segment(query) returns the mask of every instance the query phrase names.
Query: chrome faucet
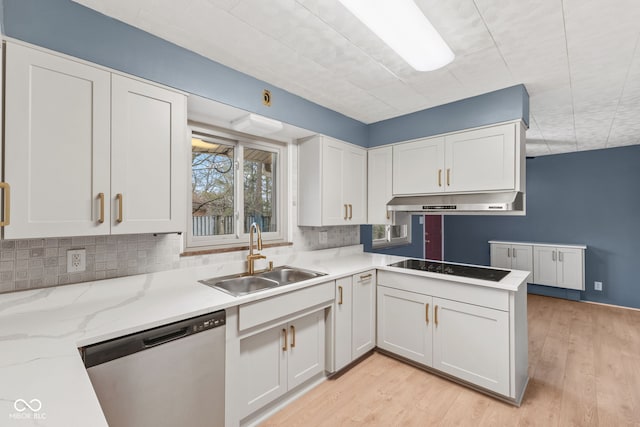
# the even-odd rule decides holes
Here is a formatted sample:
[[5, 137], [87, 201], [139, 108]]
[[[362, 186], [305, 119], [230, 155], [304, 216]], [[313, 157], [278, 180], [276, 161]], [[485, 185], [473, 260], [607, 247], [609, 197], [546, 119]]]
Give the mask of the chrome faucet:
[[254, 263], [256, 259], [266, 259], [266, 256], [259, 253], [254, 254], [253, 250], [254, 248], [254, 229], [257, 234], [257, 251], [262, 251], [262, 241], [261, 232], [260, 228], [256, 222], [253, 222], [250, 227], [250, 232], [249, 253], [247, 256], [247, 275], [254, 275], [255, 271]]

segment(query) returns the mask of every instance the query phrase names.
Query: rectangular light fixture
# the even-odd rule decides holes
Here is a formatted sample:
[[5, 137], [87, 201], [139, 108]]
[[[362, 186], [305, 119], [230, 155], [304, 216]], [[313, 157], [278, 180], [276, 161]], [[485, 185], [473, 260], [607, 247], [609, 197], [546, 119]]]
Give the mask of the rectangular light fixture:
[[418, 71], [431, 71], [442, 67], [453, 61], [455, 56], [449, 47], [413, 0], [339, 0], [343, 5], [409, 64]]
[[279, 131], [283, 129], [283, 125], [280, 121], [264, 117], [256, 114], [251, 113], [231, 122], [232, 129], [241, 132], [259, 136], [271, 134]]

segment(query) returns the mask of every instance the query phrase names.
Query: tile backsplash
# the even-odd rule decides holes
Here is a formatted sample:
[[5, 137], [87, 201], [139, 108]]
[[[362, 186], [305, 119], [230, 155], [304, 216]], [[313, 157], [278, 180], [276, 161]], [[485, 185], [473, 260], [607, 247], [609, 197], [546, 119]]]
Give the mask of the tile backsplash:
[[[119, 277], [231, 261], [241, 261], [246, 255], [246, 251], [218, 254], [181, 257], [183, 245], [182, 236], [175, 234], [154, 235], [149, 233], [138, 235], [100, 236], [15, 240], [0, 240], [0, 293]], [[313, 250], [355, 245], [360, 243], [359, 226], [344, 226], [340, 227], [309, 227], [297, 228], [292, 237], [294, 246], [262, 251], [266, 253], [270, 251], [280, 253], [295, 250]], [[82, 272], [67, 273], [67, 253], [68, 249], [86, 249], [86, 270]], [[319, 234], [322, 230], [327, 232], [327, 243], [319, 244]]]

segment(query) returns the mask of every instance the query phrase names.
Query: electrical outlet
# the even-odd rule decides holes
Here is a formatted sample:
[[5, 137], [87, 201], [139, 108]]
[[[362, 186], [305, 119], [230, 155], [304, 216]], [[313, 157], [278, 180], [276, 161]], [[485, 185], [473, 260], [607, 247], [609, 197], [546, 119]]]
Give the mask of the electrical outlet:
[[86, 249], [72, 249], [67, 251], [67, 273], [76, 272], [82, 272], [86, 270]]
[[319, 244], [327, 244], [328, 240], [328, 232], [326, 231], [320, 231], [319, 234]]
[[602, 291], [603, 289], [603, 283], [599, 281], [595, 281], [594, 284], [594, 290], [598, 291]]

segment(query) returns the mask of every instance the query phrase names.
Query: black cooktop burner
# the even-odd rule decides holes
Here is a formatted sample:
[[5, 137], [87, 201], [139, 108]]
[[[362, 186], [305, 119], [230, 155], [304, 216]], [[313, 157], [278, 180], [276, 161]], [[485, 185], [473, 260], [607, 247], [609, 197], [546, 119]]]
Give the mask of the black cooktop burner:
[[413, 259], [406, 260], [390, 264], [389, 266], [394, 267], [425, 271], [437, 273], [453, 275], [484, 280], [497, 282], [509, 274], [509, 271], [496, 269], [459, 265], [442, 262]]

